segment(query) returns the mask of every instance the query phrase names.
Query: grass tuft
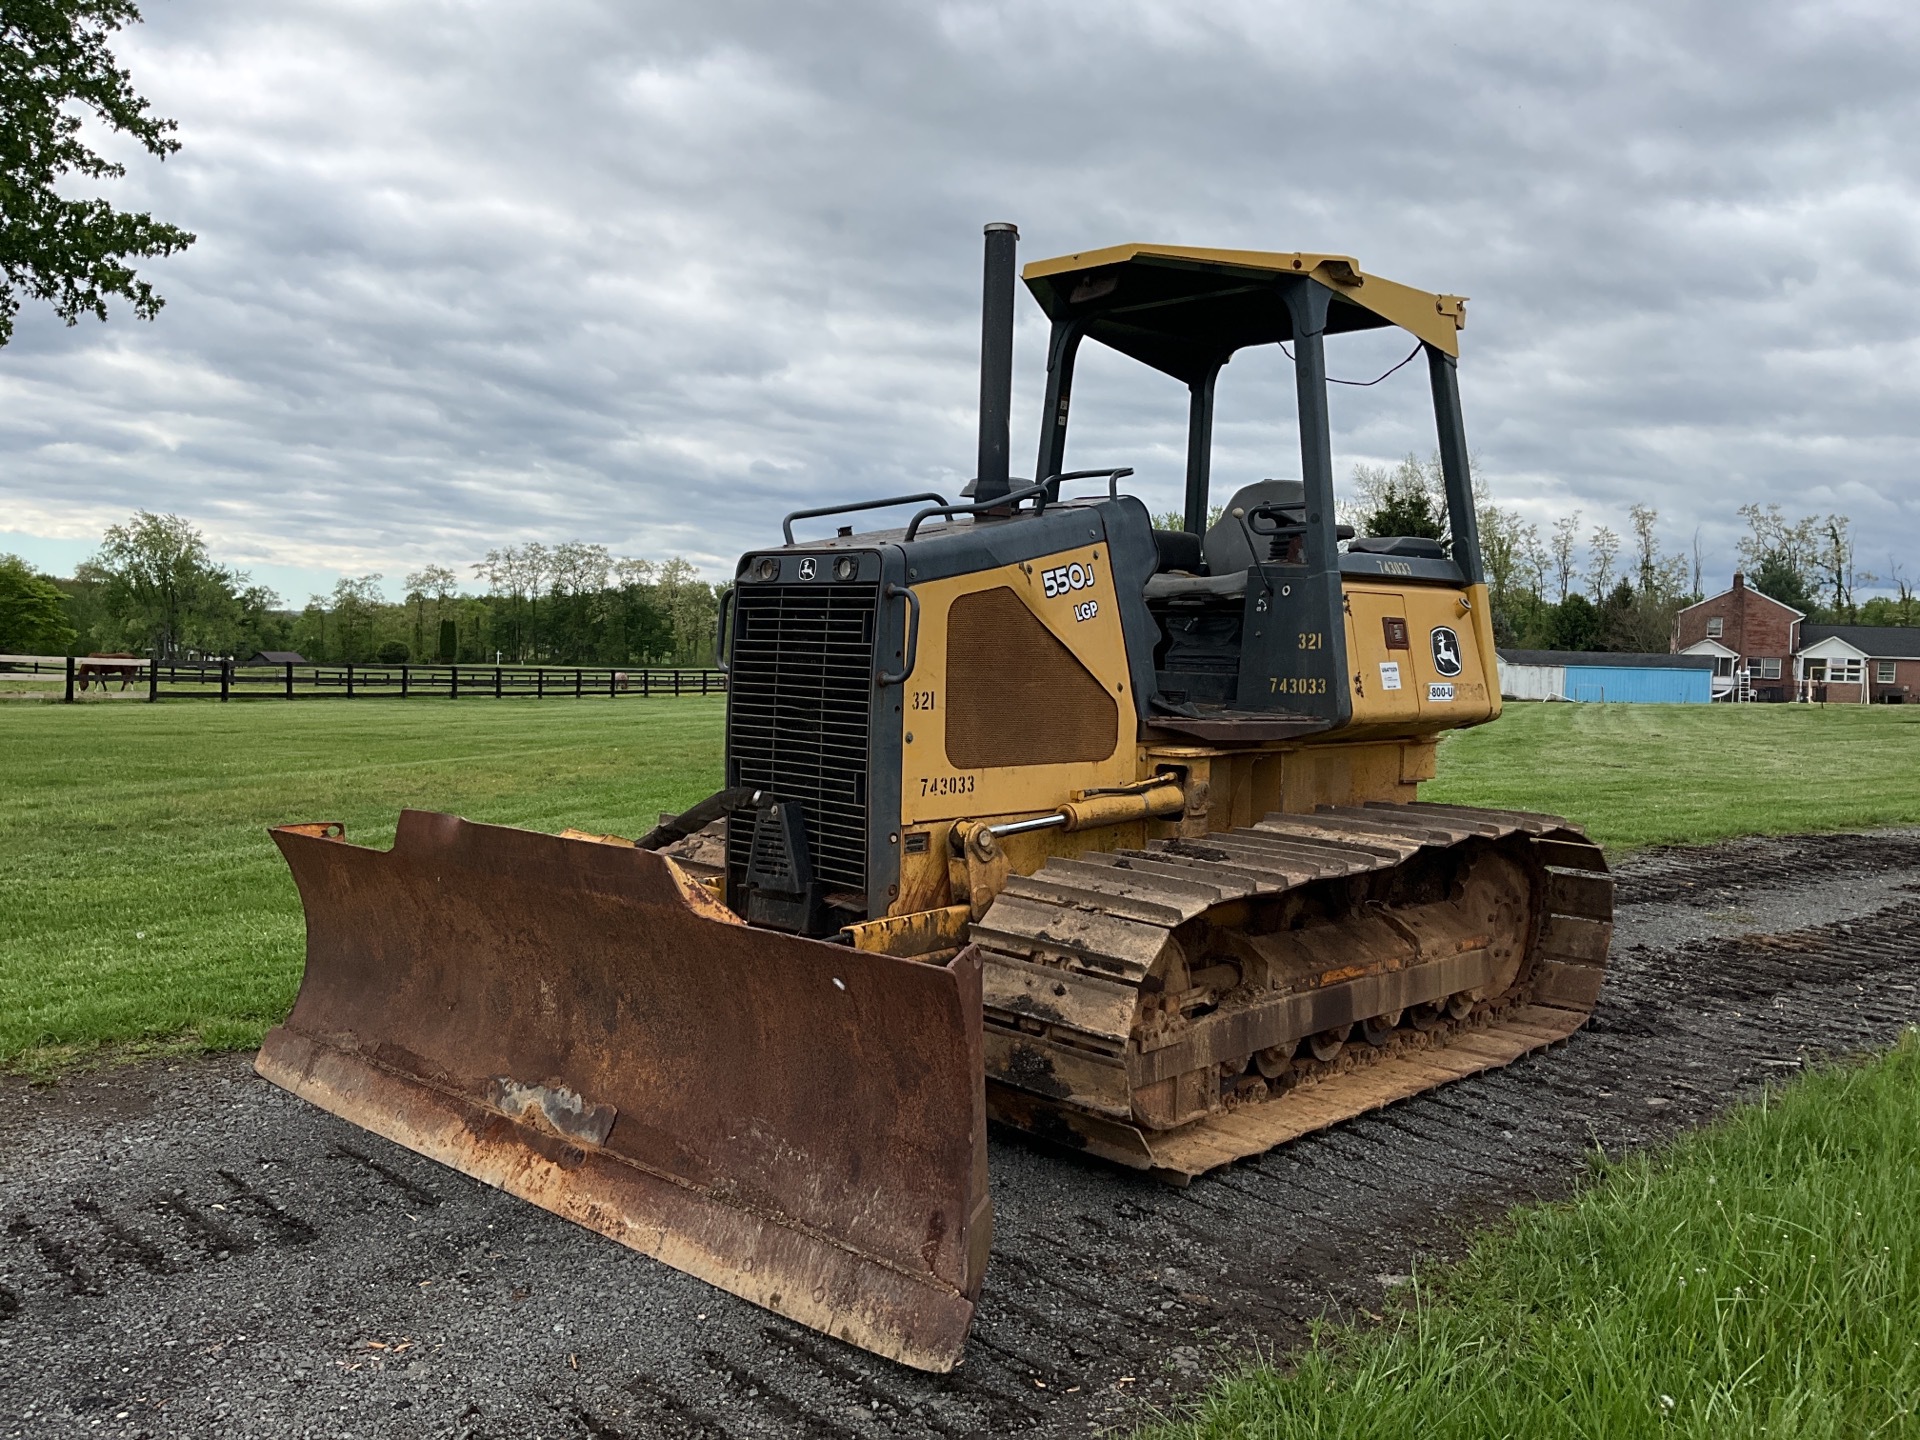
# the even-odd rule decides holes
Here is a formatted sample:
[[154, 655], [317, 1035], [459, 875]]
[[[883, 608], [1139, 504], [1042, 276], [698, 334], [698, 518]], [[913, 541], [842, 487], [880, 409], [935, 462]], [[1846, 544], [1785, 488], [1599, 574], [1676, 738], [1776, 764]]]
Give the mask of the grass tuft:
[[1325, 1327], [1285, 1373], [1259, 1364], [1213, 1387], [1192, 1416], [1144, 1433], [1141, 1440], [1354, 1440], [1463, 1437], [1853, 1437], [1915, 1433], [1920, 1399], [1920, 1126], [1920, 1042], [1911, 1031], [1893, 1052], [1871, 1063], [1826, 1069], [1663, 1150], [1602, 1164], [1597, 1181], [1570, 1203], [1525, 1207], [1478, 1241], [1464, 1261], [1424, 1277], [1380, 1327]]

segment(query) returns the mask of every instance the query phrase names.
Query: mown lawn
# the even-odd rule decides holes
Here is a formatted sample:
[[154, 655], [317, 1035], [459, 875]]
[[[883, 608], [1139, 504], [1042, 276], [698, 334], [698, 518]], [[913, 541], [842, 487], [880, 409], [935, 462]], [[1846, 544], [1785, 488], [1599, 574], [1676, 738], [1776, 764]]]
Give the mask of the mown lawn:
[[403, 806], [452, 810], [476, 819], [555, 830], [570, 826], [633, 835], [719, 786], [722, 701], [624, 698], [616, 701], [386, 701], [62, 706], [15, 702], [0, 707], [0, 1066], [38, 1069], [100, 1046], [182, 1039], [217, 1048], [248, 1047], [291, 1006], [302, 964], [303, 932], [298, 897], [266, 827], [289, 821], [342, 819], [352, 840], [385, 846]]
[[1920, 1056], [1913, 1034], [1875, 1063], [1808, 1075], [1766, 1105], [1749, 1107], [1661, 1152], [1617, 1161], [1570, 1204], [1525, 1208], [1479, 1240], [1463, 1263], [1439, 1272], [1436, 1290], [1413, 1291], [1380, 1327], [1327, 1330], [1284, 1371], [1260, 1367], [1218, 1384], [1190, 1418], [1145, 1433], [1136, 1440], [1433, 1440], [1783, 1437], [1805, 1440], [1916, 1434], [1920, 1426]]
[[1698, 844], [1735, 835], [1832, 831], [1920, 823], [1920, 707], [1760, 705], [1730, 706], [1529, 704], [1509, 704], [1498, 722], [1442, 739], [1438, 781], [1423, 788], [1423, 798], [1447, 803], [1537, 809], [1579, 821], [1615, 856], [1649, 844]]
[[[406, 804], [554, 831], [569, 826], [632, 835], [719, 785], [722, 701], [625, 698], [618, 701], [411, 700], [55, 705], [16, 701], [0, 705], [0, 1066], [39, 1068], [100, 1046], [180, 1039], [216, 1047], [247, 1047], [291, 1005], [302, 957], [299, 901], [265, 828], [289, 820], [344, 819], [354, 840], [384, 845]], [[1445, 739], [1434, 800], [1551, 810], [1584, 821], [1614, 851], [1649, 843], [1707, 841], [1724, 835], [1920, 822], [1920, 708], [1514, 706], [1498, 724]]]

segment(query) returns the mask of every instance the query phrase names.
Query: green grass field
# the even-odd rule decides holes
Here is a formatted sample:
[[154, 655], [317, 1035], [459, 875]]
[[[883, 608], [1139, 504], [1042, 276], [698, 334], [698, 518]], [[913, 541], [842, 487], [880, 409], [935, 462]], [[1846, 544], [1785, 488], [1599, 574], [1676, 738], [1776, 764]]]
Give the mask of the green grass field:
[[1807, 1075], [1765, 1106], [1752, 1106], [1656, 1155], [1634, 1155], [1611, 1165], [1570, 1204], [1528, 1207], [1480, 1239], [1464, 1262], [1439, 1273], [1437, 1293], [1416, 1291], [1378, 1327], [1329, 1329], [1283, 1373], [1261, 1366], [1216, 1385], [1191, 1419], [1148, 1432], [1137, 1440], [1453, 1440], [1647, 1437], [1789, 1437], [1804, 1440], [1915, 1434], [1920, 1422], [1920, 1104], [1920, 1046], [1913, 1035], [1876, 1063]]
[[0, 1065], [40, 1070], [97, 1047], [184, 1040], [217, 1048], [249, 1046], [292, 1005], [304, 945], [299, 901], [266, 827], [287, 821], [341, 819], [357, 842], [389, 844], [401, 807], [449, 809], [482, 820], [555, 830], [570, 826], [633, 835], [719, 786], [722, 704], [719, 700], [424, 701], [48, 706], [15, 702], [0, 712]]
[[1651, 844], [1701, 844], [1733, 835], [1813, 832], [1920, 823], [1920, 707], [1760, 705], [1730, 706], [1533, 704], [1511, 704], [1497, 723], [1443, 739], [1438, 781], [1422, 789], [1424, 798], [1451, 803], [1537, 809], [1573, 818], [1616, 855]]
[[[715, 700], [480, 701], [457, 704], [434, 700], [63, 705], [0, 705], [0, 1066], [41, 1069], [103, 1046], [178, 1042], [247, 1047], [290, 1006], [300, 972], [301, 928], [297, 896], [265, 828], [289, 820], [342, 819], [356, 841], [387, 844], [400, 807], [440, 808], [486, 821], [633, 834], [719, 785], [722, 702]], [[1649, 843], [1703, 841], [1726, 835], [1920, 822], [1920, 709], [1514, 706], [1498, 724], [1447, 738], [1431, 799], [1556, 811], [1584, 821], [1615, 852]]]

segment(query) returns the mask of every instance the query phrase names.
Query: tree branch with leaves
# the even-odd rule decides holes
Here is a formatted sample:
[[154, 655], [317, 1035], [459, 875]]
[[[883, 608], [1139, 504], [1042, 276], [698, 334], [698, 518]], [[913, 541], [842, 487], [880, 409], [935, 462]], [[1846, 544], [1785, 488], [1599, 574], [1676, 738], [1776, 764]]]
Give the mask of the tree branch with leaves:
[[60, 181], [74, 175], [94, 182], [124, 177], [125, 166], [108, 160], [87, 143], [83, 130], [88, 119], [131, 138], [161, 161], [179, 149], [174, 122], [151, 115], [149, 103], [133, 90], [129, 73], [119, 68], [107, 43], [114, 32], [142, 18], [133, 0], [5, 0], [0, 5], [0, 347], [10, 340], [23, 295], [49, 304], [69, 326], [88, 313], [105, 321], [110, 298], [126, 300], [140, 319], [154, 319], [164, 302], [129, 262], [176, 253], [194, 242], [194, 234], [149, 215], [118, 210], [105, 200], [61, 194]]

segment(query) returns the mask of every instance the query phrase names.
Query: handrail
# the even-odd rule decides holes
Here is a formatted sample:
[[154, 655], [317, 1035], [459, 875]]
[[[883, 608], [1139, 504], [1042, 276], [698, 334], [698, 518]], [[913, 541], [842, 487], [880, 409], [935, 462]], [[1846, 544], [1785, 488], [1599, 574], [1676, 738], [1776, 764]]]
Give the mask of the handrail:
[[1117, 498], [1118, 480], [1135, 473], [1133, 466], [1109, 469], [1091, 469], [1060, 473], [1047, 478], [1044, 483], [1049, 486], [1049, 500], [1058, 503], [1058, 486], [1066, 481], [1086, 478], [1105, 477], [1109, 478], [1109, 499]]
[[876, 675], [876, 682], [883, 687], [904, 684], [914, 671], [917, 660], [917, 642], [920, 617], [920, 604], [917, 596], [911, 587], [888, 583], [883, 594], [888, 600], [901, 595], [907, 600], [909, 611], [908, 631], [905, 643], [902, 669], [897, 673], [881, 670]]
[[730, 673], [730, 658], [727, 653], [729, 620], [737, 593], [737, 585], [732, 585], [722, 592], [717, 607], [714, 659], [714, 667], [724, 674]]
[[782, 523], [786, 545], [795, 544], [792, 526], [795, 521], [832, 515], [850, 513], [930, 500], [942, 506], [947, 504], [944, 497], [936, 492], [924, 492], [914, 494], [853, 503], [798, 510], [785, 516]]
[[911, 542], [924, 521], [935, 516], [954, 517], [1014, 506], [1024, 499], [1038, 497], [1041, 503], [1037, 508], [1044, 508], [1047, 489], [1047, 482], [1039, 482], [987, 500], [963, 505], [943, 504], [917, 512], [909, 522], [904, 538], [904, 542]]

